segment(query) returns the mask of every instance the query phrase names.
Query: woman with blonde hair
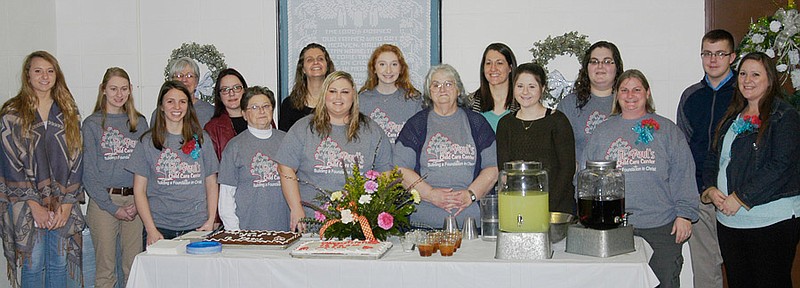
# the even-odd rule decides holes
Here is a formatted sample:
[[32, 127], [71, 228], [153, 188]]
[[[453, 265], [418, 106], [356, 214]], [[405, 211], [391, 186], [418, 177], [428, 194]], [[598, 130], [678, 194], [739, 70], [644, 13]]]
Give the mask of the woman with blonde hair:
[[21, 88], [17, 95], [6, 102], [0, 111], [0, 135], [3, 135], [0, 151], [2, 155], [2, 174], [0, 180], [0, 208], [3, 226], [1, 233], [11, 284], [18, 287], [17, 265], [22, 265], [21, 282], [23, 287], [50, 287], [63, 286], [67, 281], [67, 269], [72, 277], [80, 281], [82, 243], [81, 232], [84, 227], [84, 219], [77, 202], [83, 200], [82, 185], [82, 164], [83, 150], [80, 129], [79, 112], [57, 60], [48, 52], [36, 51], [26, 57], [23, 65]]
[[[133, 191], [133, 178], [130, 172], [124, 170], [141, 136], [149, 128], [145, 119], [135, 108], [129, 74], [123, 69], [116, 66], [107, 69], [100, 85], [96, 104], [93, 113], [85, 120], [82, 128], [84, 139], [84, 173], [83, 178], [90, 200], [87, 210], [87, 223], [91, 229], [91, 235], [96, 255], [96, 263], [95, 286], [100, 287], [114, 287], [117, 282], [125, 283], [135, 256], [142, 251], [142, 223], [134, 202]], [[116, 269], [118, 247], [121, 251], [123, 278], [117, 280]]]
[[304, 231], [306, 226], [299, 221], [313, 211], [302, 207], [301, 200], [311, 201], [316, 194], [315, 185], [322, 189], [331, 190], [341, 189], [346, 181], [343, 174], [350, 173], [342, 168], [349, 170], [357, 163], [363, 172], [367, 170], [387, 171], [392, 169], [391, 146], [387, 137], [376, 123], [359, 112], [359, 104], [357, 91], [351, 75], [341, 71], [337, 71], [327, 76], [322, 86], [324, 94], [318, 97], [317, 105], [314, 113], [299, 120], [285, 136], [276, 158], [281, 179], [282, 190], [290, 209], [290, 229]]
[[374, 50], [368, 64], [368, 77], [364, 85], [359, 91], [360, 105], [360, 111], [371, 118], [383, 129], [393, 144], [397, 136], [407, 120], [422, 109], [421, 93], [411, 84], [408, 65], [401, 51], [396, 45], [384, 44]]

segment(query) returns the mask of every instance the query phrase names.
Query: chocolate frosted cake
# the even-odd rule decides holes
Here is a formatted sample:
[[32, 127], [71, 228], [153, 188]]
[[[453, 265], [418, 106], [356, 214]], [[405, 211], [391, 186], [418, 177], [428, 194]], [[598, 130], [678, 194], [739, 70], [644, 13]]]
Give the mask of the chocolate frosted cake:
[[285, 246], [293, 242], [301, 237], [301, 234], [293, 232], [279, 231], [251, 230], [234, 230], [230, 231], [220, 231], [209, 236], [206, 240], [220, 242], [221, 244], [244, 245], [254, 245]]

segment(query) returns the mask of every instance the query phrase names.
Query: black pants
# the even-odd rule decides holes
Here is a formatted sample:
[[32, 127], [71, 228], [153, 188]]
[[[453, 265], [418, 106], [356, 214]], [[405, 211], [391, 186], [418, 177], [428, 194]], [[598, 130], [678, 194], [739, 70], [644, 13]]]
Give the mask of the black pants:
[[774, 288], [792, 288], [791, 272], [797, 246], [800, 239], [800, 218], [791, 218], [766, 227], [747, 229], [741, 229], [731, 228], [718, 223], [718, 235], [720, 247], [725, 267], [729, 288], [747, 287], [748, 288], [765, 287]]

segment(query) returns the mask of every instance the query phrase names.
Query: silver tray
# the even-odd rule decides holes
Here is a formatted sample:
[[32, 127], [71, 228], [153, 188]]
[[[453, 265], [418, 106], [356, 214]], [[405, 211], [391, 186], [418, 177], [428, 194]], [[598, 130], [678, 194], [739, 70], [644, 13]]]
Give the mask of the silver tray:
[[334, 254], [329, 253], [321, 254], [323, 253], [317, 254], [304, 254], [296, 255], [293, 250], [290, 254], [293, 258], [312, 259], [344, 259], [367, 260], [376, 260], [381, 258], [385, 255], [390, 251], [392, 247], [389, 247], [388, 249], [379, 255], [356, 255]]

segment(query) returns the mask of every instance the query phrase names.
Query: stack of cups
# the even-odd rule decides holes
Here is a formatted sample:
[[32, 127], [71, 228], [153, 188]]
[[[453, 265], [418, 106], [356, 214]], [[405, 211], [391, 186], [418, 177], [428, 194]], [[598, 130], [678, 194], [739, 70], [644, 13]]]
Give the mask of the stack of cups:
[[496, 241], [499, 230], [498, 205], [498, 198], [496, 194], [487, 194], [480, 200], [481, 220], [481, 236], [483, 241]]

